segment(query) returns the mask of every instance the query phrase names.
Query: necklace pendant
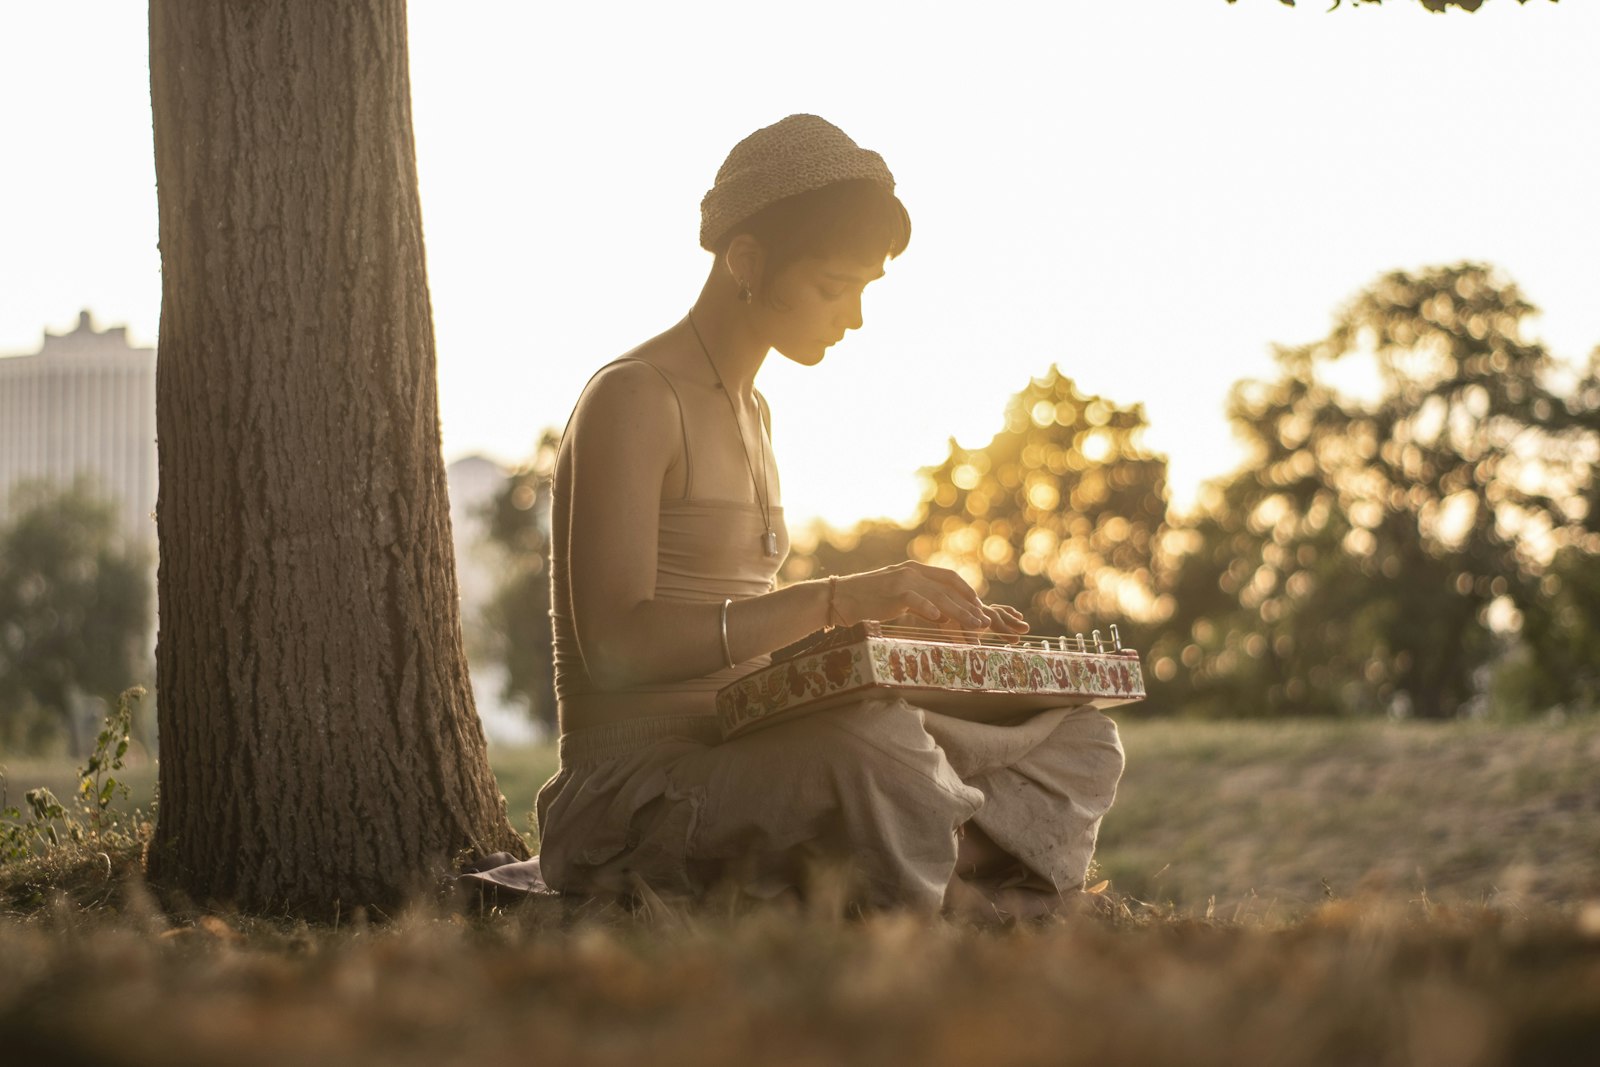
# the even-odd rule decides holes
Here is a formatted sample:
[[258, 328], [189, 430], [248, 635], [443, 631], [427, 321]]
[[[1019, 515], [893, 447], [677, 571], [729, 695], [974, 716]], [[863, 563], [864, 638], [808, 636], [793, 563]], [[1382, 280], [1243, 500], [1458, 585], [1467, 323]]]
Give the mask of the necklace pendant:
[[767, 529], [762, 536], [763, 551], [766, 558], [775, 558], [778, 554], [778, 537], [775, 531]]

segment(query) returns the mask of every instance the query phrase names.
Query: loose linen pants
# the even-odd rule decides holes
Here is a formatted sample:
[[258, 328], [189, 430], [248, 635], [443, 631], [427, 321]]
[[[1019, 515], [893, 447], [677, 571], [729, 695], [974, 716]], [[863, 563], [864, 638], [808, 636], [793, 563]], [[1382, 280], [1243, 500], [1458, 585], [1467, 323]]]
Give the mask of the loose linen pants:
[[569, 893], [628, 892], [641, 880], [659, 894], [696, 894], [730, 879], [757, 896], [802, 886], [806, 862], [827, 856], [850, 865], [866, 905], [938, 909], [957, 862], [957, 828], [970, 820], [1025, 867], [1031, 878], [1065, 891], [1082, 887], [1102, 818], [1112, 803], [1125, 760], [1115, 724], [1098, 710], [1054, 708], [1009, 725], [977, 724], [926, 711], [896, 699], [877, 699], [807, 715], [720, 744], [714, 717], [653, 718], [569, 732], [560, 739], [560, 769], [539, 793], [540, 867], [546, 885]]

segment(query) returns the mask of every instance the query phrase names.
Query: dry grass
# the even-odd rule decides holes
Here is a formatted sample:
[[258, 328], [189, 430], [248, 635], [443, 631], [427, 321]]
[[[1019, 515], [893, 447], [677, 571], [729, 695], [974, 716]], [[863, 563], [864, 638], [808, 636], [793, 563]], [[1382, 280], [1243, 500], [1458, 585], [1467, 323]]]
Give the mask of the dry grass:
[[1104, 873], [1121, 889], [1144, 898], [1200, 908], [1213, 896], [1219, 909], [1273, 900], [1292, 914], [1333, 896], [1367, 893], [1458, 903], [1487, 903], [1510, 910], [1600, 898], [1600, 721], [1592, 719], [1561, 725], [1334, 723], [1140, 723], [1124, 717], [1129, 766], [1118, 801], [1103, 826], [1100, 855]]
[[[641, 911], [546, 900], [508, 909], [432, 903], [381, 927], [355, 917], [332, 928], [156, 907], [139, 882], [134, 854], [65, 854], [0, 875], [0, 1062], [152, 1065], [519, 1062], [565, 1064], [1171, 1064], [1576, 1065], [1600, 1061], [1600, 819], [1595, 817], [1600, 723], [1561, 727], [1144, 724], [1125, 718], [1131, 770], [1105, 833], [1101, 860], [1115, 887], [1103, 912], [997, 931], [895, 915], [846, 923], [829, 914], [768, 910], [737, 915], [657, 904]], [[549, 760], [544, 750], [495, 755], [513, 811], [525, 810]], [[1529, 870], [1515, 895], [1501, 884]]]
[[[1512, 909], [1600, 898], [1600, 719], [1577, 720], [1563, 725], [1465, 723], [1148, 721], [1132, 710], [1119, 714], [1129, 764], [1117, 801], [1102, 828], [1098, 858], [1102, 876], [1137, 899], [1227, 915], [1271, 908], [1289, 918], [1330, 899], [1359, 893]], [[550, 748], [495, 750], [495, 769], [513, 814], [529, 811], [539, 784], [555, 769]]]
[[0, 1044], [9, 1062], [153, 1065], [527, 1062], [561, 1064], [1287, 1064], [1588, 1064], [1600, 1049], [1600, 909], [1527, 921], [1493, 911], [1420, 910], [1374, 902], [1325, 904], [1298, 923], [1218, 922], [1166, 915], [1081, 918], [992, 933], [898, 915], [848, 923], [776, 911], [730, 918], [679, 910], [575, 917], [558, 902], [470, 917], [419, 911], [381, 928], [358, 922], [332, 930], [215, 915], [169, 919], [135, 892], [118, 912], [54, 911], [0, 928]]

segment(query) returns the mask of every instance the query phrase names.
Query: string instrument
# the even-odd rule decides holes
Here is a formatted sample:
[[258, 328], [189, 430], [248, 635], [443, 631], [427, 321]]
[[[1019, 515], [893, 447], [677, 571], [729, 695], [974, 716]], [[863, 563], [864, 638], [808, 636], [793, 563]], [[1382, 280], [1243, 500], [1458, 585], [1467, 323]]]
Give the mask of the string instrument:
[[1115, 625], [1108, 648], [1095, 629], [1091, 644], [1080, 632], [1074, 640], [1067, 637], [1024, 637], [865, 622], [821, 632], [775, 653], [771, 663], [724, 686], [717, 694], [715, 707], [725, 740], [794, 716], [876, 696], [901, 697], [916, 706], [973, 721], [1004, 722], [1050, 707], [1087, 705], [1103, 709], [1144, 699], [1145, 687], [1138, 653], [1122, 647]]

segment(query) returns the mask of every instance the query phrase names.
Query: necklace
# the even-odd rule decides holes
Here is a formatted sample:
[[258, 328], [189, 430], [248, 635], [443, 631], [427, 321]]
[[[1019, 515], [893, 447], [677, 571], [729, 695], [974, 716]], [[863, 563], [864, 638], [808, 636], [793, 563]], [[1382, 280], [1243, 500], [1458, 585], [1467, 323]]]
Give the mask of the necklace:
[[752, 479], [752, 486], [756, 493], [764, 528], [761, 540], [763, 555], [768, 558], [775, 558], [778, 554], [778, 539], [771, 522], [770, 497], [766, 475], [765, 437], [761, 432], [759, 413], [757, 435], [761, 461], [761, 477], [758, 484], [755, 473], [755, 467], [749, 454], [733, 397], [722, 381], [720, 374], [705, 342], [691, 315], [685, 317], [713, 372], [718, 389], [723, 392], [733, 417], [742, 452]]

